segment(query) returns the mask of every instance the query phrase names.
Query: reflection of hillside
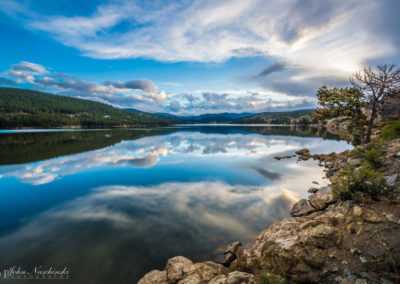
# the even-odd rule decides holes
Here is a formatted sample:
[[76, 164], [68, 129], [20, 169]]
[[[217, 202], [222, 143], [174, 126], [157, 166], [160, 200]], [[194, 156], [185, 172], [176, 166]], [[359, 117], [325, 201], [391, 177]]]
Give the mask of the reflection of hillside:
[[339, 135], [330, 133], [326, 129], [306, 126], [242, 126], [237, 125], [233, 126], [204, 126], [184, 127], [183, 129], [179, 129], [179, 131], [197, 131], [208, 134], [210, 133], [229, 134], [239, 134], [254, 133], [262, 135], [273, 135], [286, 136], [309, 137], [321, 137], [325, 139], [335, 140], [338, 141], [342, 140]]
[[75, 154], [107, 147], [125, 140], [137, 139], [143, 137], [162, 134], [168, 131], [167, 129], [156, 129], [152, 130], [119, 130], [85, 131], [50, 132], [16, 133], [0, 134], [0, 165], [20, 164], [54, 158], [60, 156]]

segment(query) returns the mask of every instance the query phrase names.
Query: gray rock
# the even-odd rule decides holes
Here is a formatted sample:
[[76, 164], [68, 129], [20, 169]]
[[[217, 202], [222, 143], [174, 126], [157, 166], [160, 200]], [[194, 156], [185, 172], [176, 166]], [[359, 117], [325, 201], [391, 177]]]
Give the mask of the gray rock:
[[349, 165], [352, 166], [359, 166], [361, 164], [361, 160], [359, 159], [352, 159], [349, 161]]
[[324, 209], [330, 204], [334, 202], [333, 194], [332, 191], [331, 187], [327, 186], [320, 188], [316, 193], [312, 195], [309, 202], [315, 209], [320, 210]]
[[387, 185], [388, 183], [390, 186], [394, 186], [397, 180], [398, 176], [398, 174], [394, 174], [391, 176], [386, 178]]
[[315, 211], [315, 209], [311, 206], [310, 202], [306, 199], [301, 199], [293, 205], [293, 206], [290, 213], [291, 215], [296, 217], [308, 215]]
[[398, 157], [400, 157], [400, 151], [395, 155]]

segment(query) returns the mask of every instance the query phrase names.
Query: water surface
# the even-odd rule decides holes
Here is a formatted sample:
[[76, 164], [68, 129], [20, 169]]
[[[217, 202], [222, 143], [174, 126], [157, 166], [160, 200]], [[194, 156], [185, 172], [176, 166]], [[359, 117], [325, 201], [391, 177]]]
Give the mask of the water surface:
[[249, 245], [257, 234], [269, 224], [287, 215], [293, 202], [308, 195], [307, 191], [314, 180], [324, 185], [323, 171], [315, 161], [297, 162], [295, 158], [276, 161], [273, 156], [294, 154], [295, 150], [306, 147], [315, 153], [339, 152], [351, 147], [346, 142], [318, 130], [281, 127], [186, 126], [178, 127], [147, 129], [78, 131], [39, 131], [31, 132], [3, 131], [0, 135], [0, 252], [0, 272], [14, 265], [29, 269], [35, 266], [69, 268], [72, 283], [133, 283], [150, 270], [163, 268], [167, 259], [176, 255], [183, 255], [197, 261], [221, 258], [221, 249], [231, 242], [239, 240]]

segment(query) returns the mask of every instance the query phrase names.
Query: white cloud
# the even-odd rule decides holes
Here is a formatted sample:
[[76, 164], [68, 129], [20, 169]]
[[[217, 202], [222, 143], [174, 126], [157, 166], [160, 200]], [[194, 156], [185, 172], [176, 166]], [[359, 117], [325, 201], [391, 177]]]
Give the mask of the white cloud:
[[[365, 65], [383, 58], [393, 58], [398, 55], [399, 36], [394, 27], [399, 25], [392, 20], [399, 18], [389, 14], [399, 8], [398, 2], [389, 0], [376, 1], [368, 0], [344, 1], [290, 0], [286, 1], [240, 0], [223, 1], [206, 0], [187, 2], [150, 2], [114, 1], [110, 4], [99, 5], [90, 14], [69, 16], [54, 14], [41, 15], [33, 10], [24, 8], [15, 1], [0, 5], [1, 10], [18, 19], [29, 29], [44, 31], [51, 37], [66, 45], [78, 49], [86, 56], [103, 59], [132, 58], [149, 58], [164, 62], [190, 61], [195, 62], [222, 62], [233, 57], [265, 56], [276, 62], [264, 68], [265, 73], [241, 75], [251, 78], [252, 83], [264, 87], [264, 94], [257, 90], [258, 96], [251, 95], [254, 91], [243, 88], [241, 95], [208, 89], [203, 93], [212, 93], [213, 101], [195, 93], [174, 95], [158, 90], [154, 83], [141, 78], [125, 82], [114, 81], [98, 84], [76, 79], [59, 79], [54, 85], [66, 94], [106, 101], [116, 105], [134, 107], [147, 111], [174, 111], [178, 114], [226, 111], [265, 111], [315, 105], [315, 99], [310, 98], [321, 85], [342, 86], [347, 83], [348, 76]], [[36, 67], [36, 73], [27, 73], [25, 68], [35, 68], [26, 64], [8, 74], [19, 82], [34, 82], [49, 86], [53, 83], [48, 79], [34, 80], [41, 71]], [[272, 92], [281, 93], [287, 105], [279, 104], [270, 96]], [[189, 95], [197, 97], [196, 101], [187, 101]], [[201, 103], [210, 102], [210, 109]], [[227, 100], [223, 109], [222, 97]], [[2, 80], [3, 84], [13, 82]]]
[[20, 62], [20, 63], [12, 65], [12, 67], [7, 72], [3, 73], [7, 76], [14, 78], [15, 78], [18, 83], [28, 82], [32, 84], [34, 83], [36, 74], [37, 75], [41, 75], [48, 74], [49, 72], [45, 67], [39, 64], [23, 61]]
[[[303, 76], [326, 75], [336, 71], [347, 73], [359, 68], [367, 59], [396, 52], [395, 46], [382, 34], [372, 33], [371, 25], [365, 20], [374, 14], [384, 2], [362, 1], [309, 1], [305, 2], [296, 0], [286, 1], [232, 0], [230, 1], [198, 1], [187, 4], [174, 2], [149, 5], [124, 2], [117, 4], [99, 6], [90, 16], [81, 16], [67, 17], [58, 15], [31, 18], [27, 23], [29, 27], [47, 32], [62, 43], [80, 49], [85, 55], [96, 58], [129, 58], [144, 57], [164, 61], [183, 61], [218, 62], [234, 57], [260, 55], [266, 55], [284, 59], [307, 69]], [[118, 31], [118, 25], [122, 22], [131, 23], [130, 29]]]

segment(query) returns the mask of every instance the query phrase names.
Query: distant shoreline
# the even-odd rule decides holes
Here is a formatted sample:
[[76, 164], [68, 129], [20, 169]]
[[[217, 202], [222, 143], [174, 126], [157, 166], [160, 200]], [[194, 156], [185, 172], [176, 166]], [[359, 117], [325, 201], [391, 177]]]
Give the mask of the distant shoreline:
[[80, 125], [67, 125], [55, 127], [42, 126], [28, 127], [24, 127], [26, 126], [21, 127], [1, 128], [0, 130], [37, 130], [58, 129], [62, 130], [63, 129], [67, 130], [72, 129], [80, 130], [80, 129], [84, 130], [88, 129], [92, 130], [101, 129], [121, 129], [136, 128], [159, 127], [167, 127], [176, 126], [180, 127], [191, 126], [221, 126], [252, 127], [269, 127], [267, 126], [294, 127], [298, 126], [301, 127], [311, 127], [315, 128], [317, 127], [321, 127], [321, 125], [315, 124], [263, 124], [259, 123], [249, 124], [225, 123], [189, 123], [185, 124], [155, 124], [147, 125], [143, 124], [137, 125], [113, 126], [100, 126], [102, 125], [91, 127], [87, 127]]
[[1, 128], [0, 130], [32, 130], [51, 129], [77, 129], [75, 130], [84, 129], [88, 129], [92, 130], [99, 129], [117, 129], [136, 128], [157, 127], [161, 127], [170, 126], [172, 125], [168, 125], [156, 124], [157, 125], [152, 124], [150, 125], [136, 125], [116, 126], [101, 126], [87, 127], [79, 125], [75, 125], [67, 126], [69, 125], [54, 127], [42, 126], [28, 127], [22, 126], [24, 127], [19, 127]]

